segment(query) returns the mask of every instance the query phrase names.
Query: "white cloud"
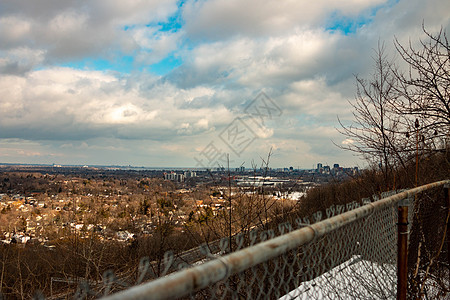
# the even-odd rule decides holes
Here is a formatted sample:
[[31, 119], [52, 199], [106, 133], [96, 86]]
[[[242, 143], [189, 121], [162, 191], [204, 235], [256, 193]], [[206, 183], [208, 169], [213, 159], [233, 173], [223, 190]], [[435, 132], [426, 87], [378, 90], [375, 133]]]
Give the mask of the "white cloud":
[[24, 20], [17, 16], [9, 15], [10, 16], [0, 17], [0, 34], [2, 41], [0, 48], [7, 48], [8, 46], [20, 44], [21, 41], [28, 36], [31, 31], [32, 26], [30, 22]]
[[[349, 105], [347, 100], [352, 100], [345, 97], [340, 90], [338, 86], [331, 87], [327, 85], [327, 83], [324, 77], [316, 77], [318, 78], [297, 81], [292, 83], [291, 86], [290, 92], [285, 94], [283, 103], [288, 111], [293, 110], [298, 114], [313, 116], [324, 121], [336, 121], [336, 115], [341, 115], [348, 116], [349, 110]], [[349, 80], [351, 81], [343, 83], [343, 88], [354, 89], [353, 80]]]
[[202, 107], [196, 108], [182, 107], [184, 102], [188, 102], [197, 97], [213, 97], [212, 89], [198, 87], [191, 90], [179, 90], [169, 85], [157, 85], [144, 97], [138, 85], [128, 88], [128, 81], [100, 71], [85, 71], [66, 68], [55, 68], [30, 72], [26, 77], [10, 76], [0, 76], [0, 90], [9, 91], [0, 102], [1, 109], [0, 116], [1, 136], [8, 137], [26, 128], [26, 137], [34, 139], [59, 139], [64, 136], [67, 140], [111, 135], [123, 138], [173, 139], [177, 128], [182, 128], [187, 124], [192, 124], [189, 134], [197, 134], [211, 130], [214, 126], [223, 124], [231, 118], [231, 112], [223, 106], [208, 108]]
[[19, 75], [23, 74], [27, 72], [37, 65], [43, 62], [45, 56], [45, 52], [41, 50], [37, 49], [33, 49], [28, 47], [18, 47], [10, 50], [0, 51], [0, 74], [6, 74]]
[[80, 31], [87, 31], [87, 24], [89, 17], [85, 12], [83, 13], [70, 9], [67, 10], [60, 13], [55, 16], [50, 20], [48, 25], [49, 33], [57, 38], [61, 38], [65, 35], [71, 35]]
[[114, 23], [122, 25], [133, 24], [147, 24], [151, 22], [157, 22], [166, 20], [166, 18], [175, 12], [177, 8], [177, 0], [132, 0], [128, 1], [114, 0], [99, 0], [91, 1], [85, 0], [85, 5], [90, 6], [92, 11], [92, 15], [94, 15]]
[[226, 39], [235, 36], [251, 36], [256, 37], [276, 35], [283, 35], [294, 30], [323, 26], [332, 13], [337, 12], [346, 16], [355, 15], [367, 9], [372, 8], [385, 2], [384, 0], [376, 0], [358, 1], [354, 0], [344, 1], [285, 1], [271, 0], [262, 2], [257, 0], [215, 0], [211, 1], [190, 1], [185, 4], [184, 15], [186, 22], [186, 30], [189, 36], [202, 40], [206, 38], [211, 40]]
[[355, 143], [355, 141], [349, 138], [346, 139], [341, 142], [342, 145], [350, 145]]
[[209, 121], [205, 118], [203, 118], [199, 120], [196, 123], [196, 125], [198, 128], [207, 129], [209, 128]]
[[158, 113], [158, 111], [144, 111], [139, 107], [130, 103], [128, 103], [123, 105], [117, 106], [103, 111], [103, 118], [99, 119], [92, 118], [92, 123], [113, 124], [134, 124], [140, 122], [145, 122], [154, 119]]

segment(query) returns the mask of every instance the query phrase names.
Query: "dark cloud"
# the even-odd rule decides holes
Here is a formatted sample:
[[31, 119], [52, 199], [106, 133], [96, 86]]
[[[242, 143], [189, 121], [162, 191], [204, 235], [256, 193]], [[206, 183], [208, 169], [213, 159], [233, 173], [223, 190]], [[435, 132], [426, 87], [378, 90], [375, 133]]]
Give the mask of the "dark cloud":
[[137, 1], [131, 2], [98, 0], [92, 1], [25, 1], [21, 0], [15, 1], [5, 0], [0, 5], [0, 49], [7, 51], [23, 48], [31, 48], [45, 52], [42, 63], [49, 64], [65, 63], [91, 56], [112, 60], [118, 55], [127, 54], [134, 54], [142, 50], [147, 51], [152, 49], [143, 49], [139, 39], [126, 32], [125, 26], [141, 26], [167, 20], [169, 16], [176, 12], [177, 6], [175, 0], [169, 1], [156, 0], [150, 1]]

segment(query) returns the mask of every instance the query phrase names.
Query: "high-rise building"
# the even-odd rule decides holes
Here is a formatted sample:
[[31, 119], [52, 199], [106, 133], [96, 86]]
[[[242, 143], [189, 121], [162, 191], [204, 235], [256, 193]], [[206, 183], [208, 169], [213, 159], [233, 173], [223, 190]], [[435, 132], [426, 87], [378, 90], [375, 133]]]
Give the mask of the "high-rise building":
[[192, 178], [197, 176], [196, 173], [197, 172], [191, 171], [186, 171], [184, 174], [185, 178]]
[[185, 178], [186, 177], [182, 174], [176, 174], [176, 181], [179, 182], [184, 182]]
[[184, 182], [185, 178], [185, 175], [183, 174], [178, 174], [174, 172], [169, 173], [165, 174], [164, 175], [164, 179], [173, 181]]

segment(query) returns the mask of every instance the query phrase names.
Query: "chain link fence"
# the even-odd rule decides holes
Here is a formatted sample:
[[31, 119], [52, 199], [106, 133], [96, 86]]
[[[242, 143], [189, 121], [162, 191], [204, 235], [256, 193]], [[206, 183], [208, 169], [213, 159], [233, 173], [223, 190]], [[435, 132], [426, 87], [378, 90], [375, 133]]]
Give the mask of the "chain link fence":
[[[254, 230], [205, 245], [198, 250], [204, 257], [191, 265], [170, 254], [165, 259], [166, 269], [184, 269], [153, 281], [108, 296], [104, 299], [384, 299], [395, 299], [397, 294], [397, 239], [398, 205], [408, 205], [409, 235], [411, 239], [408, 267], [410, 295], [427, 292], [434, 299], [447, 299], [449, 283], [448, 261], [441, 259], [445, 256], [446, 230], [448, 219], [448, 202], [442, 195], [442, 186], [450, 182], [446, 180], [391, 195], [383, 194], [380, 200], [372, 202], [364, 198], [362, 204], [352, 203], [345, 206], [334, 206], [323, 212], [317, 212], [311, 219], [299, 218], [293, 223], [278, 224], [278, 228], [265, 231]], [[147, 271], [151, 269], [151, 262], [141, 264], [139, 277], [144, 278]], [[434, 195], [422, 192], [437, 187]], [[87, 297], [86, 293], [79, 294], [80, 298]], [[106, 292], [113, 292], [115, 288], [109, 288]], [[230, 248], [236, 252], [229, 253]]]
[[450, 259], [449, 218], [449, 185], [445, 191], [447, 197], [442, 197], [442, 190], [436, 189], [427, 191], [421, 194], [417, 201], [415, 201], [411, 234], [409, 238], [408, 261], [408, 278], [409, 284], [408, 291], [411, 299], [423, 298], [428, 299], [450, 299]]
[[189, 296], [194, 299], [320, 299], [324, 298], [361, 299], [385, 299], [395, 297], [396, 285], [395, 281], [396, 263], [396, 209], [388, 207], [341, 227], [315, 239], [301, 247], [297, 247], [210, 286], [206, 289], [196, 292]]

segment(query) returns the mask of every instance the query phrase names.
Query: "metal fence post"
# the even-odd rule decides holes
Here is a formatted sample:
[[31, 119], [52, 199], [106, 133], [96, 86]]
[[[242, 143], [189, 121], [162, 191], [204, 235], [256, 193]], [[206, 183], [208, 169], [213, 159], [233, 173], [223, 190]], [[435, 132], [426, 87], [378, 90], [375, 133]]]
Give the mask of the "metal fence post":
[[407, 277], [408, 271], [407, 267], [408, 249], [408, 211], [409, 199], [404, 199], [399, 202], [398, 207], [398, 216], [397, 231], [398, 235], [397, 246], [397, 300], [406, 300], [407, 294]]
[[[450, 184], [445, 184], [444, 187], [443, 192], [444, 190], [444, 197], [445, 203], [447, 210], [447, 218], [450, 212], [450, 188], [449, 190]], [[446, 225], [447, 227], [446, 231], [447, 239], [447, 263], [450, 267], [450, 220], [447, 219], [447, 223]]]

